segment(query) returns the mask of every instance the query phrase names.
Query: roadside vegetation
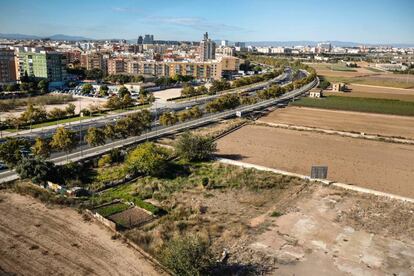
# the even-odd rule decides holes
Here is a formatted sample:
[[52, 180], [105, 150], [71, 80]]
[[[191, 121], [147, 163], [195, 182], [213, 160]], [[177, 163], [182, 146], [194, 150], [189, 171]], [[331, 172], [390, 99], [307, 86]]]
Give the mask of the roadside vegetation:
[[328, 96], [321, 99], [305, 98], [296, 101], [291, 105], [298, 106], [329, 109], [363, 112], [387, 114], [409, 116], [414, 116], [414, 103], [405, 101], [385, 99], [364, 98], [354, 97]]

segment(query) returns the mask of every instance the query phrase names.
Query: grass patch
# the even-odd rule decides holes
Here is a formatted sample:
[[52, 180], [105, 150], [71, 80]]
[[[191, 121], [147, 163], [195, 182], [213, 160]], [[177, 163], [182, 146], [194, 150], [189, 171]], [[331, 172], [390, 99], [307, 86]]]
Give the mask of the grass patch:
[[337, 65], [330, 65], [326, 66], [327, 68], [328, 69], [334, 71], [352, 72], [357, 72], [357, 70], [353, 68], [345, 67], [347, 66]]
[[283, 215], [283, 213], [277, 211], [273, 211], [270, 215], [272, 217], [279, 217]]
[[112, 215], [123, 211], [129, 208], [129, 206], [123, 203], [116, 203], [112, 204], [98, 208], [93, 211], [95, 211], [104, 217], [107, 217]]
[[298, 106], [318, 108], [340, 110], [363, 112], [398, 115], [409, 116], [414, 116], [414, 102], [409, 102], [397, 100], [353, 97], [329, 96], [322, 99], [303, 98], [295, 102], [291, 105]]

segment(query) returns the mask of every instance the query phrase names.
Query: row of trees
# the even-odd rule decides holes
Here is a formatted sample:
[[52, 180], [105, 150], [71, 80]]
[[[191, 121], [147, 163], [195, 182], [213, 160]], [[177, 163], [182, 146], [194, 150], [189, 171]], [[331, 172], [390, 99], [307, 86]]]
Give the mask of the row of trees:
[[187, 110], [185, 110], [175, 113], [177, 112], [165, 112], [160, 116], [159, 120], [161, 125], [166, 126], [174, 125], [178, 122], [183, 122], [188, 120], [195, 119], [202, 117], [203, 112], [199, 109], [198, 105]]
[[131, 82], [142, 82], [146, 79], [144, 77], [140, 75], [136, 76], [120, 74], [115, 74], [117, 75], [110, 75], [106, 77], [105, 76], [105, 81], [113, 83], [122, 84], [128, 83]]
[[224, 110], [228, 109], [232, 109], [240, 105], [241, 104], [240, 99], [240, 97], [236, 94], [226, 94], [210, 102], [206, 105], [206, 111], [211, 113], [224, 111]]
[[9, 117], [5, 122], [6, 125], [14, 126], [17, 130], [22, 126], [26, 125], [39, 123], [47, 121], [57, 119], [61, 119], [70, 116], [74, 116], [76, 107], [73, 103], [69, 103], [64, 109], [56, 108], [51, 109], [48, 113], [43, 106], [36, 106], [30, 103], [26, 108], [26, 109], [20, 116], [16, 117]]
[[203, 85], [196, 88], [194, 88], [191, 84], [187, 84], [185, 85], [184, 85], [181, 91], [181, 97], [189, 97], [201, 95], [206, 94], [208, 93], [208, 89]]
[[19, 91], [31, 93], [39, 93], [44, 94], [48, 92], [48, 81], [46, 80], [39, 80], [41, 81], [34, 80], [28, 79], [30, 78], [24, 79], [24, 76], [20, 84], [14, 83], [16, 84], [10, 84], [2, 86], [0, 86], [0, 92], [5, 91], [10, 92]]

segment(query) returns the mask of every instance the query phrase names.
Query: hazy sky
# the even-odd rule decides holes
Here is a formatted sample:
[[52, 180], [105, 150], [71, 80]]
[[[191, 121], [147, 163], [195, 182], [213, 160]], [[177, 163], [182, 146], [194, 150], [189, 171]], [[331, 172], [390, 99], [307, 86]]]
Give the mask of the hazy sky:
[[116, 1], [104, 0], [0, 0], [0, 33], [19, 33], [46, 36], [56, 34], [78, 35], [93, 38], [119, 38], [134, 39], [140, 34], [152, 33], [156, 39], [201, 40], [203, 32], [208, 31], [213, 39], [226, 39], [234, 41], [242, 41], [333, 40], [373, 43], [414, 43], [414, 0], [297, 0], [293, 1], [283, 0], [169, 0], [120, 0]]

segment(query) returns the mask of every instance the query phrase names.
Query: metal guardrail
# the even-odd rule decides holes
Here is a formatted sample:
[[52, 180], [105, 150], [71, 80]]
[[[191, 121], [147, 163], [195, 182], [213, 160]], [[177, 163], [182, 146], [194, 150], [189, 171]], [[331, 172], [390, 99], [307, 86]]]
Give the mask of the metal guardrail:
[[[78, 151], [70, 154], [49, 159], [51, 161], [59, 165], [64, 164], [70, 161], [74, 162], [98, 156], [106, 153], [115, 148], [123, 148], [147, 140], [163, 137], [180, 131], [197, 127], [236, 116], [236, 112], [248, 113], [275, 105], [278, 103], [293, 99], [302, 95], [316, 86], [319, 82], [318, 77], [310, 83], [298, 89], [286, 93], [282, 96], [276, 99], [271, 99], [259, 102], [255, 104], [247, 106], [243, 106], [230, 110], [205, 116], [201, 118], [181, 123], [158, 130], [159, 129], [151, 131], [139, 136], [131, 137], [125, 139], [112, 142], [104, 145]], [[18, 178], [16, 174], [9, 171], [4, 172], [10, 174], [0, 180], [0, 183], [14, 180]]]

